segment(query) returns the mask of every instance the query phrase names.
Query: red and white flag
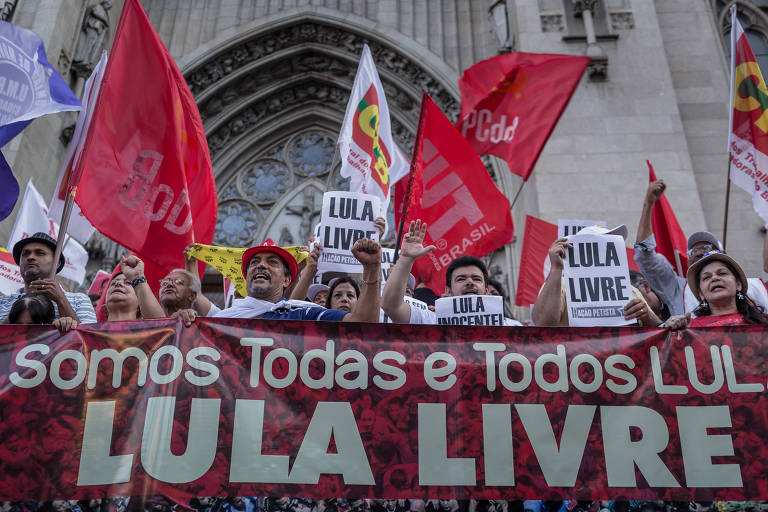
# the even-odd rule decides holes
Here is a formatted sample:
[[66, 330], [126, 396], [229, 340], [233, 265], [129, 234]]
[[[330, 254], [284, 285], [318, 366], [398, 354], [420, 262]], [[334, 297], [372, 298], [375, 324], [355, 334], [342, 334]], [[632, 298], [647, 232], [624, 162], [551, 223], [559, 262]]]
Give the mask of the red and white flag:
[[217, 214], [217, 196], [208, 148], [198, 108], [181, 72], [149, 21], [138, 0], [126, 0], [115, 35], [109, 59], [82, 153], [73, 178], [77, 202], [88, 219], [100, 232], [133, 251], [145, 261], [167, 270], [184, 266], [184, 248], [195, 242], [210, 244], [213, 238]]
[[341, 163], [341, 175], [350, 178], [350, 191], [375, 195], [381, 198], [382, 209], [385, 211], [388, 204], [391, 185], [408, 173], [409, 165], [407, 159], [392, 138], [390, 116], [384, 90], [374, 63], [368, 46], [364, 45], [358, 68], [338, 141]]
[[461, 110], [457, 127], [479, 155], [492, 154], [501, 158], [507, 162], [511, 172], [527, 180], [545, 144], [571, 97], [589, 61], [589, 57], [551, 54], [533, 54], [517, 52], [504, 54], [480, 62], [465, 71], [459, 82], [461, 94]]
[[[686, 277], [688, 265], [687, 248], [687, 239], [666, 197], [662, 195], [654, 206], [651, 214], [652, 228], [656, 242], [656, 252], [663, 255], [681, 277]], [[649, 183], [658, 180], [650, 161], [646, 161], [649, 169]]]
[[[85, 84], [81, 101], [83, 106], [79, 113], [75, 129], [67, 151], [67, 156], [60, 172], [56, 188], [48, 209], [49, 216], [55, 223], [60, 223], [66, 200], [71, 175], [76, 163], [82, 152], [83, 146], [93, 113], [103, 77], [107, 66], [107, 53], [105, 50]], [[83, 243], [87, 242], [95, 230], [93, 226], [82, 213], [78, 205], [74, 203], [67, 229], [68, 234]]]
[[[28, 237], [37, 232], [44, 232], [55, 239], [59, 231], [59, 225], [49, 218], [49, 213], [43, 197], [38, 191], [31, 180], [27, 184], [22, 201], [17, 213], [14, 225], [8, 240], [8, 247], [12, 249], [16, 242]], [[64, 246], [63, 253], [65, 260], [65, 265], [58, 275], [81, 284], [85, 278], [86, 266], [89, 258], [86, 249], [70, 236]]]
[[731, 81], [733, 105], [731, 112], [731, 128], [729, 136], [730, 170], [730, 179], [738, 186], [751, 194], [754, 209], [764, 222], [768, 223], [768, 89], [748, 40], [736, 16], [735, 4], [732, 8], [731, 51], [731, 60], [732, 66]]
[[0, 294], [5, 295], [12, 295], [25, 285], [18, 266], [15, 262], [11, 253], [0, 247]]
[[[437, 294], [445, 289], [445, 269], [454, 258], [463, 255], [483, 256], [511, 241], [514, 232], [508, 199], [499, 191], [479, 157], [430, 97], [424, 93], [418, 131], [413, 155], [412, 176], [396, 185], [396, 213], [399, 222], [403, 204], [410, 199], [405, 221], [420, 219], [428, 224], [424, 245], [434, 244], [437, 249], [416, 261], [414, 268], [423, 282]], [[406, 184], [412, 180], [410, 195]]]

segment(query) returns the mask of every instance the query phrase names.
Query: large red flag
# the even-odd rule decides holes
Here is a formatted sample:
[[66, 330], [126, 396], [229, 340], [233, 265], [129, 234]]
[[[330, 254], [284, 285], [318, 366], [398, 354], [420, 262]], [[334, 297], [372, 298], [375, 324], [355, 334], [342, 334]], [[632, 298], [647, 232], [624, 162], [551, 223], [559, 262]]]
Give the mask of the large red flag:
[[[517, 288], [515, 298], [515, 305], [524, 307], [528, 307], [535, 302], [550, 268], [548, 253], [550, 247], [557, 238], [558, 232], [558, 226], [527, 214], [524, 230], [523, 241], [519, 268]], [[639, 270], [634, 258], [634, 249], [626, 247], [628, 266], [630, 270]]]
[[[652, 209], [652, 229], [656, 242], [656, 251], [667, 259], [678, 274], [682, 277], [686, 277], [688, 264], [687, 251], [687, 240], [666, 197], [662, 195]], [[649, 169], [649, 183], [658, 180], [650, 161], [646, 161]]]
[[81, 157], [73, 181], [80, 184], [76, 189], [76, 200], [88, 220], [102, 233], [138, 254], [141, 258], [166, 269], [184, 266], [183, 249], [193, 242], [208, 244], [212, 241], [216, 222], [217, 200], [209, 153], [198, 109], [182, 75], [137, 0], [126, 0], [116, 32], [107, 68]]
[[[438, 248], [415, 263], [415, 270], [427, 286], [439, 293], [445, 288], [445, 269], [452, 260], [463, 254], [482, 256], [511, 241], [513, 234], [513, 225], [509, 209], [509, 201], [497, 188], [477, 154], [431, 99], [425, 94], [412, 165], [413, 178], [401, 180], [398, 184], [413, 180], [412, 198], [405, 220], [421, 219], [428, 224], [425, 245], [433, 244]], [[399, 199], [404, 190], [395, 188]]]
[[527, 180], [531, 173], [542, 149], [575, 89], [589, 61], [589, 57], [551, 54], [531, 54], [518, 52], [505, 54], [479, 62], [465, 71], [459, 82], [462, 97], [461, 110], [457, 127], [479, 155], [490, 153], [507, 161], [511, 172]]

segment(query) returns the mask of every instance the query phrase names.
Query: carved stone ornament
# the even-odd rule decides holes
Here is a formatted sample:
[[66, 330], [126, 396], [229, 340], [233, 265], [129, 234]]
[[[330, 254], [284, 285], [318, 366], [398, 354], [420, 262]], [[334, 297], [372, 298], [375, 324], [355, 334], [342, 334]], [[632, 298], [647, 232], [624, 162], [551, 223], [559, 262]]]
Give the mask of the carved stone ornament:
[[[326, 45], [335, 51], [344, 50], [352, 55], [354, 62], [358, 60], [364, 44], [368, 44], [377, 66], [395, 75], [418, 90], [425, 90], [449, 117], [455, 119], [459, 109], [459, 102], [440, 82], [431, 76], [417, 63], [381, 43], [345, 29], [314, 22], [305, 22], [278, 29], [265, 34], [261, 34], [226, 50], [186, 73], [185, 77], [194, 95], [199, 95], [207, 89], [242, 67], [253, 63], [276, 52], [300, 45]], [[270, 64], [270, 71], [261, 80], [273, 80], [276, 74], [288, 74], [303, 70], [314, 70], [333, 75], [343, 76], [350, 80], [354, 77], [355, 68], [326, 55], [314, 54], [303, 54], [289, 62], [280, 61], [275, 68], [274, 63]], [[240, 87], [258, 88], [259, 82], [244, 80]]]
[[608, 57], [592, 57], [587, 67], [587, 73], [590, 81], [606, 81], [608, 77], [607, 73], [608, 67]]
[[574, 9], [574, 16], [581, 16], [584, 10], [588, 10], [594, 12], [597, 2], [597, 0], [572, 0]]
[[632, 12], [626, 11], [620, 12], [613, 12], [609, 13], [611, 28], [614, 30], [627, 30], [635, 28], [633, 16]]
[[543, 14], [540, 16], [542, 31], [545, 32], [563, 32], [565, 29], [564, 15], [560, 14]]

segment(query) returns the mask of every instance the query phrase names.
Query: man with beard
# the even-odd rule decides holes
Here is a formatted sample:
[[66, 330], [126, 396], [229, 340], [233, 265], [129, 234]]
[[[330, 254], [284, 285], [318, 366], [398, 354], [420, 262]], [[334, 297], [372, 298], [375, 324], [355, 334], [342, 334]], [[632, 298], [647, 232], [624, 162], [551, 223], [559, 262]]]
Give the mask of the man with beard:
[[[24, 294], [36, 292], [44, 294], [53, 302], [57, 318], [64, 317], [75, 319], [80, 323], [93, 323], [97, 321], [93, 306], [88, 296], [82, 293], [75, 293], [65, 292], [57, 281], [50, 278], [54, 265], [53, 259], [57, 241], [45, 233], [39, 232], [17, 242], [14, 246], [12, 251], [14, 260], [19, 266], [25, 286], [19, 289], [17, 293], [0, 297], [0, 318], [5, 320], [14, 302]], [[56, 267], [56, 274], [64, 267], [65, 259], [61, 254]]]
[[342, 311], [322, 308], [313, 303], [297, 300], [286, 300], [285, 291], [296, 278], [298, 273], [298, 266], [294, 257], [269, 239], [264, 244], [250, 248], [243, 255], [241, 271], [246, 279], [248, 297], [235, 300], [232, 306], [210, 316], [226, 318], [249, 318], [359, 322], [377, 322], [380, 301], [379, 286], [381, 259], [381, 248], [379, 244], [369, 239], [359, 239], [350, 250], [354, 256], [363, 265], [362, 289], [355, 312], [349, 313]]
[[[435, 246], [424, 247], [423, 243], [427, 225], [418, 220], [411, 222], [408, 233], [404, 236], [397, 263], [393, 266], [382, 293], [382, 308], [387, 316], [395, 323], [426, 324], [437, 324], [437, 317], [433, 311], [414, 308], [403, 300], [406, 292], [411, 271], [415, 260], [434, 250]], [[446, 296], [477, 295], [486, 295], [489, 276], [485, 264], [477, 257], [465, 255], [453, 260], [446, 269]], [[522, 325], [511, 319], [505, 318], [505, 325]]]

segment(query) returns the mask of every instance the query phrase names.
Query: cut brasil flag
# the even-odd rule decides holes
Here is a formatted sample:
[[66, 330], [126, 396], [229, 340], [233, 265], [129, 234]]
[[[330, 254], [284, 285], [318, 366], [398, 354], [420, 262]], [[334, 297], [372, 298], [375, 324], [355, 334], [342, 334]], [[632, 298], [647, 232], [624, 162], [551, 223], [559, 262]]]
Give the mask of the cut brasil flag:
[[732, 75], [731, 80], [733, 107], [731, 111], [731, 129], [729, 134], [730, 178], [736, 185], [751, 194], [754, 209], [763, 220], [768, 224], [768, 90], [749, 42], [737, 18], [735, 4], [732, 8], [731, 52]]

